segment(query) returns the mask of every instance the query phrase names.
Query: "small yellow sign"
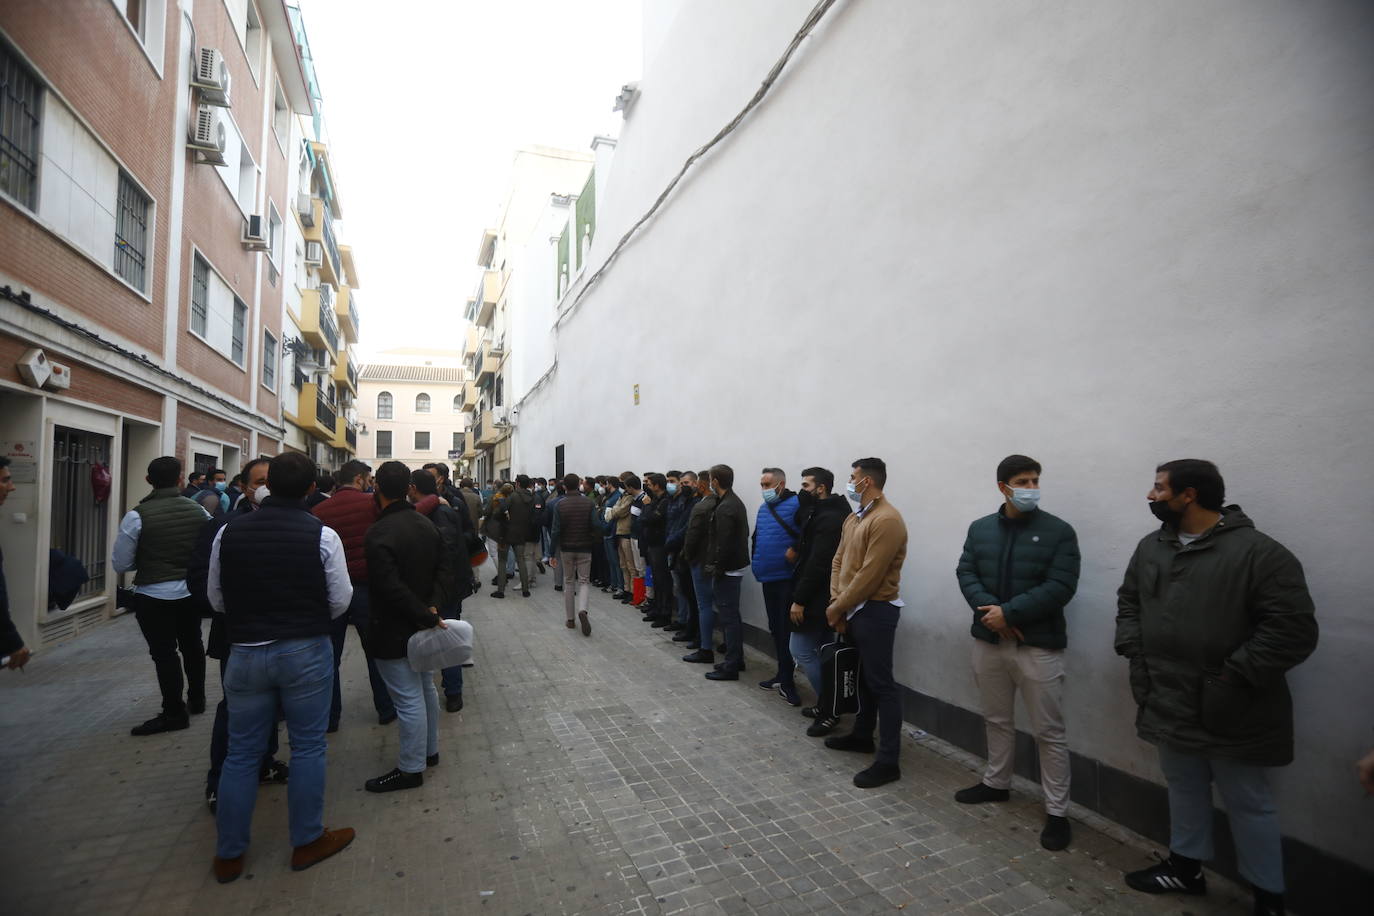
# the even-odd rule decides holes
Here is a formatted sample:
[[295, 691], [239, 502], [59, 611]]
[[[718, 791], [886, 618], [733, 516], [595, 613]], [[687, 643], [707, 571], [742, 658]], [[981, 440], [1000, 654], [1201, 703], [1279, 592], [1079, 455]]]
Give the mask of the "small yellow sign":
[[634, 403], [637, 407], [640, 403], [640, 386], [636, 383], [633, 388]]

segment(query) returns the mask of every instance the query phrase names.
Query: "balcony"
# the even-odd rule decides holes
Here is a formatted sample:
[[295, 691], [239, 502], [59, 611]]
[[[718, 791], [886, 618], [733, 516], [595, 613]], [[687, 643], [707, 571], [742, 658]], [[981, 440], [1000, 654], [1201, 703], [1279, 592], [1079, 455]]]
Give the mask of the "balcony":
[[347, 343], [356, 344], [360, 338], [360, 323], [356, 299], [356, 292], [348, 286], [340, 287], [335, 300], [335, 314], [340, 330]]
[[320, 275], [325, 281], [337, 286], [343, 285], [343, 276], [342, 263], [338, 245], [333, 231], [333, 220], [327, 212], [322, 224], [323, 229], [322, 234], [324, 243], [325, 257], [320, 268]]
[[492, 411], [483, 411], [478, 418], [475, 430], [475, 437], [476, 445], [480, 448], [487, 448], [495, 445], [500, 436], [501, 430], [496, 427]]
[[476, 363], [475, 380], [480, 385], [487, 385], [491, 382], [500, 365], [500, 359], [492, 354], [489, 341], [484, 347]]
[[331, 353], [337, 353], [339, 348], [339, 333], [334, 318], [335, 293], [333, 287], [325, 285], [315, 288], [302, 290], [300, 321], [302, 336], [313, 349], [326, 349]]
[[323, 244], [323, 225], [327, 217], [323, 200], [318, 197], [308, 197], [310, 214], [307, 218], [304, 212], [307, 196], [302, 193], [298, 213], [303, 230], [303, 237], [305, 241], [315, 241]]
[[350, 245], [342, 244], [338, 246], [343, 270], [343, 284], [352, 287], [361, 287], [356, 267], [352, 249]]
[[332, 380], [340, 386], [346, 388], [356, 397], [358, 392], [358, 374], [352, 354], [349, 350], [342, 350], [337, 356], [332, 375]]
[[329, 443], [334, 449], [341, 449], [356, 454], [357, 444], [357, 427], [348, 421], [346, 417], [338, 414], [331, 439]]
[[473, 323], [480, 327], [490, 327], [494, 313], [495, 308], [501, 293], [501, 272], [497, 270], [484, 270], [478, 294], [470, 301], [469, 307]]
[[475, 325], [469, 325], [466, 334], [464, 352], [465, 356], [471, 354], [476, 354], [480, 353], [481, 346], [485, 338], [485, 332], [480, 328]]
[[497, 240], [497, 233], [495, 229], [484, 229], [480, 244], [477, 264], [485, 268], [491, 267]]
[[333, 443], [337, 433], [339, 419], [335, 406], [328, 401], [324, 391], [317, 383], [309, 382], [303, 385], [300, 393], [297, 420], [299, 426], [309, 434], [327, 443]]
[[468, 382], [464, 384], [461, 408], [464, 411], [470, 411], [475, 410], [480, 401], [480, 391], [477, 385], [473, 382]]

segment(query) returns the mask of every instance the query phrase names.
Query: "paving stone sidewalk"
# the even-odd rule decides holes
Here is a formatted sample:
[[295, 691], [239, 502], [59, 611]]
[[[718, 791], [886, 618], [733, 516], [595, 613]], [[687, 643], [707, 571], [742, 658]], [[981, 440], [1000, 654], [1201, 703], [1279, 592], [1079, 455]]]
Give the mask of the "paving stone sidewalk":
[[184, 732], [132, 738], [127, 730], [158, 710], [155, 678], [135, 621], [126, 617], [37, 656], [26, 673], [0, 672], [0, 883], [7, 912], [19, 914], [142, 913], [722, 914], [885, 913], [1034, 914], [1245, 914], [1249, 904], [1234, 887], [1216, 878], [1209, 898], [1152, 898], [1125, 889], [1119, 873], [1148, 863], [1153, 847], [1115, 826], [1075, 810], [1075, 843], [1066, 853], [1050, 854], [1037, 845], [1043, 812], [1025, 786], [1004, 806], [967, 807], [952, 802], [953, 791], [976, 780], [975, 761], [934, 739], [904, 736], [902, 781], [875, 791], [857, 790], [849, 781], [867, 758], [827, 749], [804, 735], [807, 719], [755, 683], [772, 671], [769, 660], [750, 651], [748, 677], [736, 683], [707, 683], [702, 668], [677, 661], [684, 649], [641, 622], [637, 613], [594, 590], [591, 639], [563, 626], [562, 598], [545, 574], [530, 599], [471, 598], [464, 616], [475, 625], [478, 650], [466, 683], [466, 708], [440, 722], [441, 761], [418, 790], [377, 796], [362, 791], [363, 781], [395, 766], [396, 727], [376, 725], [357, 637], [351, 632], [343, 663], [344, 721], [329, 747], [326, 825], [356, 827], [359, 838], [339, 856], [303, 873], [290, 872], [284, 787], [261, 788], [245, 878], [221, 887], [209, 873], [216, 831], [202, 798], [213, 706], [220, 696], [215, 662], [211, 661], [210, 710]]

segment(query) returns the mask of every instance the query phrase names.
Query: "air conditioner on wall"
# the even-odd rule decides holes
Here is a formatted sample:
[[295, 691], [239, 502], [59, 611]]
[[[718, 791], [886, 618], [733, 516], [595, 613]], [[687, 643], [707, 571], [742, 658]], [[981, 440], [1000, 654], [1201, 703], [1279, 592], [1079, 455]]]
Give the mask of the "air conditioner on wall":
[[297, 212], [304, 227], [309, 228], [314, 227], [313, 206], [313, 199], [310, 193], [306, 192], [299, 192], [297, 198]]
[[241, 240], [244, 248], [251, 250], [260, 250], [264, 251], [268, 249], [266, 220], [260, 215], [252, 215], [247, 218]]
[[220, 166], [226, 164], [224, 153], [226, 146], [226, 130], [218, 110], [206, 104], [200, 104], [196, 109], [188, 125], [188, 147], [196, 152], [199, 162]]
[[323, 248], [321, 243], [317, 241], [307, 241], [305, 250], [304, 261], [307, 266], [320, 266], [323, 261]]
[[502, 427], [510, 425], [510, 408], [506, 406], [496, 406], [492, 408], [493, 421], [496, 426]]
[[193, 78], [192, 84], [199, 92], [200, 102], [226, 108], [230, 107], [230, 91], [231, 77], [222, 55], [217, 49], [206, 47], [200, 49]]

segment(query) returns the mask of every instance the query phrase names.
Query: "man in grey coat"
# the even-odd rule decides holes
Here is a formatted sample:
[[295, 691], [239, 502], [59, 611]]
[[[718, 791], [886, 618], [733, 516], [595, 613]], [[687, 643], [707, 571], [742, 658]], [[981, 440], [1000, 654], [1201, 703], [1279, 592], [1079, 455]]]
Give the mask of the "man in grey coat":
[[1314, 609], [1298, 559], [1278, 542], [1259, 532], [1238, 505], [1224, 506], [1224, 482], [1214, 463], [1186, 458], [1159, 465], [1149, 497], [1151, 511], [1162, 525], [1139, 542], [1118, 593], [1116, 651], [1130, 660], [1130, 684], [1137, 707], [1138, 736], [1156, 746], [1168, 787], [1171, 826], [1170, 857], [1164, 863], [1124, 876], [1131, 888], [1149, 893], [1205, 894], [1207, 888], [1200, 864], [1212, 855], [1212, 784], [1217, 787], [1228, 811], [1240, 874], [1253, 885], [1257, 916], [1282, 915], [1284, 882], [1279, 821], [1267, 768], [1287, 765], [1293, 758], [1293, 711], [1285, 673], [1306, 659], [1318, 643]]

